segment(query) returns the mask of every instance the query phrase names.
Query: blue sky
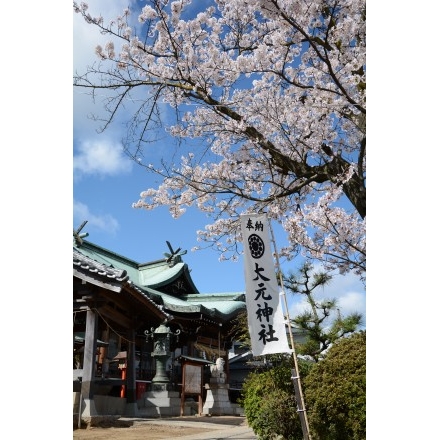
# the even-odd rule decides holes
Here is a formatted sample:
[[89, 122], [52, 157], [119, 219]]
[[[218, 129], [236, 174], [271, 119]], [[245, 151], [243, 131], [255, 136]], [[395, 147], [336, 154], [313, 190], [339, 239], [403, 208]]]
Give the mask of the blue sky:
[[[188, 252], [182, 259], [189, 265], [194, 283], [201, 293], [245, 291], [243, 261], [219, 261], [219, 254], [210, 248], [194, 252], [192, 248], [201, 244], [196, 241], [196, 231], [205, 227], [211, 220], [195, 209], [190, 209], [178, 219], [173, 219], [166, 208], [149, 211], [131, 208], [132, 203], [137, 201], [142, 190], [158, 185], [157, 177], [147, 172], [124, 155], [119, 141], [122, 136], [123, 124], [117, 123], [101, 134], [97, 133], [98, 125], [87, 117], [91, 113], [99, 114], [102, 110], [99, 103], [94, 104], [82, 89], [74, 88], [73, 95], [73, 227], [78, 228], [84, 220], [88, 221], [82, 232], [89, 232], [87, 240], [115, 252], [142, 263], [162, 258], [164, 252], [168, 252], [166, 241], [170, 242], [174, 249], [180, 247]], [[84, 72], [87, 65], [97, 61], [94, 50], [98, 43], [104, 45], [107, 39], [100, 35], [94, 27], [86, 24], [79, 14], [73, 14], [73, 71]], [[337, 297], [342, 314], [356, 311], [366, 316], [365, 289], [356, 276], [342, 276], [337, 275], [329, 286], [318, 294], [323, 297]], [[104, 18], [112, 18], [120, 14], [127, 1], [111, 1], [111, 10], [105, 0], [88, 1], [90, 14], [95, 17], [101, 12]], [[165, 146], [175, 142], [171, 137], [149, 147], [152, 154], [158, 155]], [[289, 299], [291, 318], [302, 310], [303, 304]], [[282, 265], [284, 271], [295, 270], [302, 261], [295, 260]], [[283, 231], [274, 227], [277, 247], [281, 247], [284, 239]]]

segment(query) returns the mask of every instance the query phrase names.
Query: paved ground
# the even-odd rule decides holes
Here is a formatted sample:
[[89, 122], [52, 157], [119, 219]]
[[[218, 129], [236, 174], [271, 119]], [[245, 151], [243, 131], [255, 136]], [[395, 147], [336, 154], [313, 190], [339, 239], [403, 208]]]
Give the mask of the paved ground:
[[147, 438], [150, 440], [168, 439], [189, 440], [257, 440], [257, 437], [248, 425], [245, 416], [186, 416], [182, 417], [149, 418], [121, 417], [114, 423], [87, 429], [75, 429], [73, 435], [73, 439], [84, 440], [143, 440]]
[[[257, 438], [252, 429], [247, 424], [245, 418], [241, 417], [235, 417], [220, 416], [216, 417], [196, 417], [192, 420], [178, 421], [175, 422], [182, 424], [183, 423], [188, 425], [186, 426], [203, 427], [211, 430], [209, 432], [201, 433], [182, 437], [178, 440], [212, 440], [235, 439], [233, 440], [251, 439], [256, 440]], [[154, 420], [153, 423], [159, 423], [163, 422], [169, 424], [169, 419], [167, 420]]]

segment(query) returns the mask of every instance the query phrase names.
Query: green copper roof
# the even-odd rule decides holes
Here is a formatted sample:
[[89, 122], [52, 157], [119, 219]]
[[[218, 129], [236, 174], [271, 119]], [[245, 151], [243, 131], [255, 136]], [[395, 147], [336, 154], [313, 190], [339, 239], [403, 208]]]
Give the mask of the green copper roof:
[[143, 270], [141, 269], [139, 273], [139, 284], [145, 286], [156, 288], [173, 281], [181, 275], [185, 271], [186, 265], [185, 263], [177, 263], [171, 268], [163, 264], [159, 267], [146, 268]]
[[[228, 293], [217, 293], [203, 294], [203, 301], [206, 302], [227, 301], [227, 300], [234, 301], [241, 301], [245, 302], [245, 292], [230, 292]], [[184, 296], [185, 300], [189, 302], [200, 302], [200, 295], [189, 294]]]
[[200, 294], [193, 282], [187, 264], [183, 262], [179, 255], [175, 260], [164, 259], [142, 264], [84, 240], [73, 247], [91, 259], [112, 268], [126, 271], [130, 281], [156, 303], [172, 314], [177, 313], [196, 315], [201, 315], [222, 321], [230, 320], [237, 316], [240, 311], [246, 309], [245, 296], [243, 292]]
[[[246, 308], [245, 301], [240, 298], [244, 295], [239, 295], [235, 301], [232, 295], [228, 294], [224, 295], [223, 299], [214, 300], [212, 295], [199, 294], [197, 295], [187, 295], [183, 297], [183, 299], [147, 288], [146, 292], [151, 296], [153, 300], [161, 302], [167, 310], [173, 312], [206, 314], [212, 317], [219, 317], [223, 319], [229, 319], [236, 316], [240, 311]], [[188, 296], [192, 296], [191, 300], [188, 300]]]
[[193, 293], [199, 293], [191, 278], [187, 264], [182, 262], [177, 262], [172, 265], [165, 259], [144, 263], [139, 263], [87, 241], [83, 240], [82, 244], [77, 247], [83, 254], [99, 262], [115, 268], [124, 269], [132, 282], [137, 286], [142, 288], [145, 287], [158, 288], [170, 283], [180, 277], [184, 277], [188, 287]]

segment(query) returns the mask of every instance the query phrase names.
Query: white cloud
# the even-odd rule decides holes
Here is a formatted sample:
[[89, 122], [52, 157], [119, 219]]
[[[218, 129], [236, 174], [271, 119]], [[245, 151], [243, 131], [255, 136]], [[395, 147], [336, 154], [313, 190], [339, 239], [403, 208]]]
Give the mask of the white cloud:
[[357, 312], [361, 313], [365, 316], [365, 295], [359, 292], [353, 291], [343, 294], [338, 300], [338, 305], [341, 310], [344, 310], [345, 313], [353, 313]]
[[[123, 43], [107, 34], [101, 34], [97, 26], [86, 22], [80, 14], [72, 11], [73, 15], [73, 73], [84, 74], [87, 66], [100, 62], [100, 58], [96, 55], [95, 50], [98, 45], [104, 47], [107, 42], [111, 40], [115, 42], [115, 49], [118, 53], [119, 45]], [[89, 0], [87, 3], [89, 7], [87, 11], [92, 17], [97, 18], [102, 16], [104, 20], [104, 25], [106, 25], [112, 20], [122, 15], [123, 11], [129, 6], [131, 13], [129, 17], [131, 28], [141, 26], [137, 19], [139, 11], [139, 6], [136, 0], [113, 0], [110, 2], [107, 0]]]
[[73, 159], [73, 164], [74, 176], [78, 178], [82, 175], [98, 175], [102, 177], [107, 176], [114, 176], [130, 172], [133, 166], [133, 162], [128, 157], [124, 155], [122, 146], [111, 142], [107, 140], [86, 141], [81, 143], [77, 146], [77, 151]]
[[[99, 59], [94, 52], [96, 45], [108, 41], [110, 35], [101, 35], [96, 27], [83, 19], [80, 13], [75, 13], [72, 8], [73, 18], [74, 40], [74, 59], [82, 65], [87, 64], [91, 59], [95, 61]], [[110, 2], [107, 0], [87, 0], [88, 7], [87, 12], [94, 18], [102, 16], [106, 25], [112, 19], [122, 15], [123, 12], [128, 6], [132, 12], [131, 20], [133, 21], [133, 24], [137, 23], [136, 0], [113, 0]], [[91, 42], [96, 42], [96, 44], [91, 44]], [[80, 60], [84, 60], [83, 64]]]
[[[301, 296], [301, 297], [296, 296], [296, 302], [294, 299], [293, 304], [294, 305], [290, 305], [289, 313], [291, 318], [293, 318], [298, 315], [302, 313], [310, 308], [308, 304], [305, 299]], [[288, 292], [287, 294], [288, 298], [292, 295]]]
[[[79, 13], [75, 13], [72, 9], [73, 19], [73, 74], [83, 75], [87, 72], [87, 67], [96, 64], [100, 61], [95, 52], [96, 45], [104, 46], [111, 38], [109, 35], [101, 34], [96, 26], [87, 23]], [[73, 88], [74, 130], [77, 134], [86, 131], [91, 132], [97, 129], [101, 129], [101, 126], [87, 117], [91, 114], [101, 116], [104, 114], [102, 102], [105, 97], [110, 95], [110, 92], [106, 90], [94, 91], [95, 95], [94, 99], [90, 96], [91, 90], [75, 87]], [[106, 23], [115, 18], [121, 15], [124, 9], [136, 4], [136, 0], [113, 0], [110, 2], [107, 0], [89, 0], [87, 3], [89, 7], [87, 11], [93, 17], [98, 17], [102, 15]], [[136, 20], [137, 14], [133, 12], [132, 20]]]
[[[93, 89], [86, 87], [73, 87], [73, 128], [74, 140], [82, 144], [82, 155], [74, 160], [74, 170], [89, 174], [97, 172], [101, 168], [100, 164], [95, 164], [89, 160], [89, 156], [100, 151], [90, 152], [85, 151], [85, 145], [97, 147], [96, 139], [100, 139], [105, 135], [106, 139], [124, 139], [127, 133], [127, 126], [139, 108], [139, 103], [147, 98], [147, 90], [136, 90], [131, 92], [131, 99], [124, 99], [124, 108], [111, 115], [112, 107], [115, 101], [108, 102], [119, 94], [121, 90], [101, 89]], [[87, 23], [80, 14], [73, 12], [73, 75], [85, 75], [91, 65], [96, 67], [101, 61], [94, 52], [97, 45], [104, 47], [108, 41], [114, 40], [116, 53], [120, 50], [121, 41], [107, 34], [101, 34], [97, 26]], [[141, 26], [137, 19], [140, 6], [135, 0], [91, 0], [87, 2], [89, 7], [87, 11], [93, 17], [103, 16], [105, 26], [111, 20], [121, 15], [128, 6], [132, 12], [129, 18], [132, 28]], [[168, 150], [168, 142], [155, 142], [155, 149], [144, 150], [149, 162], [163, 156], [162, 152]], [[128, 170], [128, 165], [126, 161], [119, 170], [108, 162], [100, 174], [113, 174], [122, 170], [124, 172]], [[168, 121], [168, 114], [175, 115], [168, 105], [161, 104], [161, 116], [164, 121]], [[96, 84], [101, 84], [101, 74], [90, 74], [86, 77]], [[111, 70], [113, 63], [104, 61], [102, 65], [102, 71]], [[159, 140], [160, 136], [168, 138], [168, 134], [159, 132], [155, 134]], [[111, 116], [112, 122], [106, 125]], [[101, 144], [100, 148], [107, 147]], [[100, 155], [101, 161], [104, 156]]]
[[360, 313], [363, 317], [363, 322], [365, 326], [366, 312], [366, 295], [365, 286], [354, 273], [350, 273], [343, 276], [337, 273], [333, 274], [333, 278], [329, 285], [322, 289], [322, 297], [329, 298], [336, 298], [338, 303], [338, 307], [342, 315], [347, 315], [351, 313]]
[[74, 227], [77, 228], [85, 220], [87, 220], [87, 226], [89, 230], [94, 228], [111, 234], [115, 234], [119, 228], [119, 224], [117, 220], [110, 214], [98, 215], [93, 214], [89, 209], [87, 205], [78, 201], [74, 200], [73, 207], [73, 211]]

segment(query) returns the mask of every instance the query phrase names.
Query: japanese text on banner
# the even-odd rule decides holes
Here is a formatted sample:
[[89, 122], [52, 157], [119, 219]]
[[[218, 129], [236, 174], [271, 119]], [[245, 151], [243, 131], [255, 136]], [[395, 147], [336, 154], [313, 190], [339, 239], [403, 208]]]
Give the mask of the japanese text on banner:
[[241, 215], [241, 227], [243, 238], [246, 291], [246, 302], [248, 318], [248, 323], [251, 340], [252, 350], [254, 356], [269, 354], [291, 352], [287, 340], [285, 321], [279, 298], [279, 287], [277, 283], [274, 263], [271, 250], [268, 220], [266, 214], [253, 214], [249, 215]]

